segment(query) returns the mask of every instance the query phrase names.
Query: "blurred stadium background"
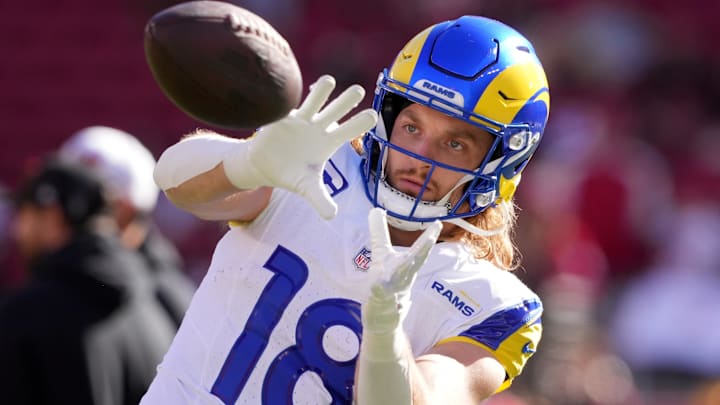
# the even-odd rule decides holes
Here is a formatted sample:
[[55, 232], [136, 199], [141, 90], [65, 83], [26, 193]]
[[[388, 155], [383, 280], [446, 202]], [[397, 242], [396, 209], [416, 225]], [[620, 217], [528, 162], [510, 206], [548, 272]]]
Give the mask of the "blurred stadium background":
[[[273, 24], [291, 42], [308, 84], [322, 73], [332, 73], [341, 87], [357, 82], [372, 90], [378, 71], [387, 65], [409, 37], [431, 23], [465, 14], [478, 14], [502, 20], [522, 31], [534, 42], [548, 74], [551, 90], [551, 116], [545, 139], [519, 190], [520, 226], [517, 237], [525, 261], [518, 275], [539, 292], [546, 305], [544, 338], [537, 356], [509, 392], [489, 401], [493, 404], [631, 404], [698, 405], [720, 404], [720, 114], [720, 2], [659, 0], [611, 1], [541, 0], [376, 0], [349, 2], [328, 0], [253, 0], [233, 2], [256, 12]], [[113, 126], [136, 135], [157, 155], [185, 133], [203, 125], [185, 116], [162, 95], [146, 66], [143, 50], [143, 27], [149, 16], [178, 1], [160, 0], [36, 0], [31, 2], [9, 1], [0, 2], [0, 47], [3, 56], [0, 65], [0, 186], [11, 190], [22, 176], [76, 130], [91, 125]], [[156, 220], [182, 251], [194, 280], [201, 279], [223, 227], [193, 219], [162, 200]], [[0, 213], [0, 292], [20, 286], [25, 279], [6, 231], [13, 212], [4, 204]]]

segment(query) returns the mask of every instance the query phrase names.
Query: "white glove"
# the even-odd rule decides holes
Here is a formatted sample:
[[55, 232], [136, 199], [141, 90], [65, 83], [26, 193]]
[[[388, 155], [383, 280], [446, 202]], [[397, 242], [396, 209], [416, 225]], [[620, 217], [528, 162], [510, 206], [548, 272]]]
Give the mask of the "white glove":
[[369, 231], [370, 229], [372, 259], [369, 272], [374, 273], [378, 279], [371, 289], [371, 294], [362, 311], [363, 333], [384, 334], [389, 334], [395, 331], [400, 325], [407, 312], [409, 304], [409, 294], [419, 269], [426, 261], [427, 257], [438, 238], [442, 227], [441, 222], [436, 220], [424, 231], [407, 251], [401, 253], [396, 251], [391, 245], [385, 210], [374, 208], [369, 212]]
[[428, 227], [408, 250], [402, 253], [395, 251], [391, 244], [385, 211], [379, 208], [373, 208], [369, 214], [369, 224], [372, 253], [370, 269], [378, 279], [372, 287], [370, 297], [362, 309], [363, 336], [357, 365], [356, 398], [356, 405], [394, 404], [401, 405], [412, 404], [413, 391], [410, 373], [412, 358], [412, 352], [406, 337], [401, 328], [402, 321], [409, 307], [409, 294], [418, 271], [426, 261], [428, 255], [439, 236], [442, 226], [437, 220]]
[[325, 163], [342, 144], [366, 132], [377, 124], [377, 113], [371, 109], [362, 110], [338, 126], [337, 121], [344, 117], [363, 99], [365, 92], [360, 85], [352, 85], [320, 111], [335, 87], [335, 80], [332, 76], [324, 75], [311, 85], [309, 94], [299, 108], [291, 111], [288, 116], [258, 129], [254, 136], [241, 143], [226, 154], [223, 160], [226, 176], [239, 189], [253, 189], [261, 186], [280, 187], [294, 192], [307, 199], [323, 218], [330, 219], [336, 215], [337, 207], [323, 183], [323, 172]]

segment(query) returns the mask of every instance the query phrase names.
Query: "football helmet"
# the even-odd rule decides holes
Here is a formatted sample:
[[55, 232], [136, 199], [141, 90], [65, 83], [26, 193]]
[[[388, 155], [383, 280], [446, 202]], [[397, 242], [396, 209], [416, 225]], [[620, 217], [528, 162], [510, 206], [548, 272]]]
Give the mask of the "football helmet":
[[[364, 152], [362, 170], [367, 196], [375, 206], [383, 207], [388, 212], [388, 223], [400, 229], [411, 230], [423, 229], [435, 219], [454, 223], [475, 233], [489, 234], [460, 219], [476, 215], [503, 200], [511, 199], [520, 180], [521, 173], [540, 142], [549, 115], [549, 90], [545, 73], [531, 43], [513, 28], [495, 20], [477, 16], [465, 16], [433, 25], [413, 37], [397, 55], [393, 64], [379, 75], [372, 105], [379, 117], [377, 126], [363, 137]], [[411, 103], [418, 103], [480, 127], [495, 137], [493, 145], [478, 168], [472, 170], [461, 169], [415, 154], [392, 143], [391, 133], [397, 113]], [[430, 165], [430, 174], [438, 168], [456, 171], [464, 175], [453, 190], [462, 187], [463, 193], [459, 201], [449, 201], [450, 193], [438, 201], [424, 201], [422, 197], [428, 180], [416, 197], [399, 191], [386, 181], [385, 164], [390, 150], [407, 154]]]

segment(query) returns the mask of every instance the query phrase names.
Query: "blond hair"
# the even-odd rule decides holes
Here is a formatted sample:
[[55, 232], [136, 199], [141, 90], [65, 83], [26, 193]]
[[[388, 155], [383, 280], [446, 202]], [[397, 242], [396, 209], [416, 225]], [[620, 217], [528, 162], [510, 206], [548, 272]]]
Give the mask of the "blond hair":
[[[451, 231], [449, 235], [443, 240], [450, 241], [458, 241], [466, 243], [475, 258], [487, 260], [502, 270], [511, 271], [516, 270], [519, 266], [521, 257], [517, 248], [513, 241], [514, 232], [517, 216], [516, 207], [512, 199], [498, 202], [495, 206], [489, 207], [482, 212], [465, 220], [475, 226], [488, 231], [498, 229], [497, 233], [491, 236], [481, 236], [457, 227]], [[357, 137], [350, 142], [355, 151], [362, 155], [364, 150], [361, 137]]]
[[519, 251], [514, 243], [513, 238], [517, 216], [515, 203], [511, 200], [499, 202], [496, 206], [489, 207], [479, 214], [464, 219], [473, 225], [485, 230], [491, 230], [498, 229], [498, 232], [491, 236], [481, 236], [470, 232], [458, 227], [452, 230], [450, 234], [445, 240], [461, 241], [467, 245], [475, 258], [487, 260], [499, 268], [508, 271], [512, 271], [518, 268], [520, 263], [520, 256]]

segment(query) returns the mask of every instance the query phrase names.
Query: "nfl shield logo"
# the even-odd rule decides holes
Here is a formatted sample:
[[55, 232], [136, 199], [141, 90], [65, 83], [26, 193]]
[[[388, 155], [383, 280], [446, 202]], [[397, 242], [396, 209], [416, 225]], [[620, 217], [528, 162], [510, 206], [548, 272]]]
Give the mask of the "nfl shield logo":
[[363, 247], [354, 258], [354, 263], [358, 270], [368, 271], [371, 260], [371, 252], [368, 248]]

